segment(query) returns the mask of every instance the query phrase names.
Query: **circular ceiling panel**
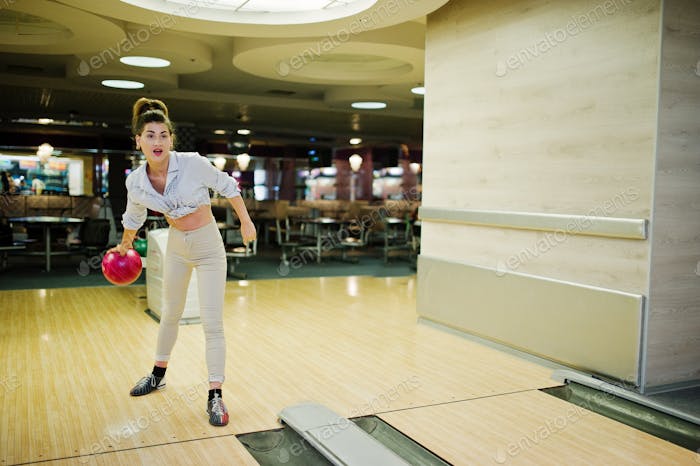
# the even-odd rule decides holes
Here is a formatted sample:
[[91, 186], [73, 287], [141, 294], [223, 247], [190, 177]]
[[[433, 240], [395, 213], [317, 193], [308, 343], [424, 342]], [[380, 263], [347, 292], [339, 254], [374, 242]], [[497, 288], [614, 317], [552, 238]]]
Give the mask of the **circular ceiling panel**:
[[167, 71], [182, 74], [196, 73], [206, 71], [213, 67], [213, 53], [210, 46], [194, 39], [170, 32], [162, 31], [157, 34], [151, 33], [147, 27], [140, 27], [136, 25], [129, 25], [126, 30], [128, 38], [133, 42], [133, 48], [123, 48], [121, 56], [132, 55], [139, 55], [159, 58], [169, 60], [172, 64], [166, 68]]
[[[213, 54], [211, 47], [196, 40], [184, 37], [180, 35], [161, 31], [157, 34], [152, 33], [147, 27], [137, 27], [137, 25], [127, 25], [126, 30], [126, 38], [115, 45], [92, 54], [76, 54], [81, 59], [75, 70], [80, 76], [86, 76], [106, 66], [126, 72], [138, 72], [139, 67], [131, 66], [122, 62], [122, 58], [132, 56], [142, 56], [165, 60], [171, 64], [162, 68], [157, 68], [150, 72], [157, 74], [161, 70], [168, 74], [181, 74], [196, 73], [209, 70], [213, 65], [212, 58]], [[148, 73], [142, 67], [140, 73]]]
[[19, 45], [46, 45], [61, 41], [69, 40], [73, 34], [69, 29], [62, 25], [51, 20], [19, 11], [15, 11], [7, 9], [0, 9], [0, 43], [4, 44]]
[[424, 26], [417, 23], [408, 23], [398, 26], [365, 33], [355, 38], [349, 36], [340, 38], [322, 37], [295, 42], [290, 40], [240, 38], [235, 40], [233, 63], [237, 68], [260, 77], [304, 83], [345, 84], [365, 85], [420, 81], [424, 72], [424, 54], [422, 38]]
[[[448, 0], [385, 0], [327, 1], [328, 8], [311, 11], [305, 5], [318, 6], [318, 2], [311, 0], [249, 0], [246, 5], [258, 4], [258, 11], [248, 11], [244, 5], [236, 11], [239, 0], [211, 0], [203, 1], [181, 0], [126, 0], [110, 2], [96, 2], [92, 0], [60, 0], [65, 4], [139, 24], [148, 24], [179, 31], [240, 37], [280, 38], [285, 37], [302, 37], [349, 34], [356, 35], [363, 32], [381, 29], [421, 18], [446, 4]], [[278, 8], [276, 13], [267, 5]], [[280, 8], [295, 10], [281, 12]]]
[[125, 37], [124, 31], [114, 23], [102, 17], [61, 4], [44, 0], [25, 0], [14, 2], [8, 2], [0, 12], [0, 52], [51, 54], [62, 54], [85, 53], [112, 47]]
[[237, 54], [234, 59], [234, 65], [242, 70], [260, 77], [304, 83], [347, 84], [374, 84], [413, 81], [421, 79], [423, 72], [422, 60], [424, 55], [422, 51], [398, 46], [383, 44], [365, 44], [359, 43], [347, 44], [341, 53], [330, 53], [318, 56], [298, 53], [309, 47], [314, 43], [292, 43], [264, 47]]

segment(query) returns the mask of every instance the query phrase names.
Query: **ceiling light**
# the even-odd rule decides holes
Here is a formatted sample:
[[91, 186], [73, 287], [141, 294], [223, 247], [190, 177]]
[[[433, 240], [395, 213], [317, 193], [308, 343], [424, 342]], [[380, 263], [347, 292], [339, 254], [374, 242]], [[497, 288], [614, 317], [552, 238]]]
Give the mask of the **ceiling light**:
[[242, 153], [244, 154], [239, 154], [236, 158], [240, 171], [245, 171], [248, 167], [250, 160], [250, 156], [246, 153]]
[[54, 120], [49, 118], [40, 118], [36, 121], [40, 124], [46, 125], [50, 124], [54, 122]]
[[214, 134], [220, 135], [224, 135], [226, 134], [226, 130], [220, 129], [218, 129], [214, 131]]
[[36, 153], [40, 160], [40, 162], [45, 164], [48, 160], [53, 154], [54, 149], [51, 145], [47, 143], [42, 143], [38, 148]]
[[357, 145], [362, 143], [362, 139], [360, 138], [351, 138], [349, 141], [350, 144], [353, 145]]
[[349, 161], [351, 168], [353, 172], [357, 172], [360, 168], [362, 164], [363, 160], [363, 158], [358, 154], [354, 154], [349, 157]]
[[387, 104], [383, 102], [373, 101], [365, 101], [361, 102], [354, 102], [351, 104], [352, 108], [359, 109], [371, 110], [378, 109], [383, 109], [387, 107]]
[[151, 68], [161, 68], [165, 67], [170, 66], [171, 62], [168, 60], [154, 57], [136, 56], [127, 56], [120, 58], [120, 62], [131, 66]]
[[225, 167], [226, 163], [226, 159], [222, 156], [217, 156], [214, 160], [214, 165], [221, 171], [223, 171]]
[[127, 80], [103, 80], [101, 83], [103, 86], [122, 89], [140, 89], [144, 87], [144, 84], [140, 82]]
[[411, 92], [418, 95], [424, 95], [425, 93], [425, 87], [423, 86], [418, 86], [411, 89]]
[[237, 129], [237, 134], [242, 135], [249, 135], [251, 134], [251, 130], [247, 129], [239, 129], [238, 131]]
[[[296, 25], [328, 22], [357, 15], [368, 11], [381, 0], [224, 0], [202, 1], [182, 0], [121, 0], [121, 2], [165, 14], [169, 17], [173, 15], [187, 18], [191, 20], [201, 20], [218, 22], [237, 23], [248, 25]], [[395, 8], [388, 14], [395, 15], [399, 9]], [[428, 12], [420, 8], [423, 14]]]
[[[288, 0], [220, 0], [208, 3], [216, 3], [217, 8], [239, 12], [277, 13], [308, 12], [322, 10], [339, 6], [345, 6], [360, 0], [298, 0], [291, 2]], [[190, 6], [191, 1], [185, 0], [168, 0], [169, 2], [183, 4]], [[139, 0], [124, 0], [128, 3], [137, 4]]]

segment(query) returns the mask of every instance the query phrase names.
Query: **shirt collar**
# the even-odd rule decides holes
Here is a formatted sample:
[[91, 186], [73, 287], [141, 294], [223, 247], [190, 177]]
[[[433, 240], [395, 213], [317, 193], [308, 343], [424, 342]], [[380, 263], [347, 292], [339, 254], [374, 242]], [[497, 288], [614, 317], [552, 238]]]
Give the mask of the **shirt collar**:
[[[179, 165], [178, 158], [175, 151], [171, 151], [169, 155], [168, 168], [168, 173], [166, 181], [166, 186], [179, 171]], [[140, 182], [141, 188], [145, 190], [149, 189], [149, 188], [155, 192], [149, 179], [148, 179], [147, 169], [147, 164], [143, 164], [137, 169], [141, 171], [140, 176]]]
[[175, 151], [170, 151], [168, 164], [168, 174], [179, 171], [178, 170], [179, 166], [177, 154]]

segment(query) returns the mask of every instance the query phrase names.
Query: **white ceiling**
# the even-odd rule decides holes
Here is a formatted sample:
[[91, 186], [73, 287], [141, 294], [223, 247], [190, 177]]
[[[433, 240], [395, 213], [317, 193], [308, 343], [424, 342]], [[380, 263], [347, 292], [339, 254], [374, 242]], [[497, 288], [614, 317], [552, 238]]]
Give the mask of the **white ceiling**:
[[[357, 135], [368, 141], [420, 144], [422, 133], [422, 99], [409, 91], [424, 79], [425, 16], [448, 0], [382, 0], [345, 18], [323, 20], [294, 11], [295, 21], [315, 21], [311, 23], [283, 25], [265, 13], [258, 13], [267, 24], [251, 24], [254, 16], [235, 16], [235, 9], [223, 10], [216, 0], [59, 0], [5, 0], [0, 13], [0, 92], [3, 96], [0, 114], [4, 124], [11, 118], [87, 119], [113, 125], [128, 125], [132, 101], [143, 95], [165, 100], [175, 123], [196, 125], [204, 133], [220, 128], [232, 130], [245, 126], [254, 130], [254, 137], [264, 140], [283, 134], [289, 137], [332, 136], [339, 141]], [[120, 57], [129, 55], [154, 56], [171, 60], [171, 67], [158, 69], [134, 68], [118, 62]], [[104, 88], [100, 83], [104, 79], [133, 79], [146, 83], [145, 89], [129, 91]], [[357, 111], [349, 107], [352, 100], [386, 100], [388, 108], [377, 111]], [[330, 9], [338, 11], [373, 3], [369, 0], [362, 0]], [[148, 9], [132, 5], [140, 2]]]

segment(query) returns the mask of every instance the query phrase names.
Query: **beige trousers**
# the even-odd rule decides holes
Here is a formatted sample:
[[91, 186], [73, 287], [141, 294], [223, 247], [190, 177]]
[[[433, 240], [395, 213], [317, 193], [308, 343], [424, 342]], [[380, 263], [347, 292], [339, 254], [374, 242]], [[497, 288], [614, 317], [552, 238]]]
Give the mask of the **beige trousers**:
[[178, 334], [180, 319], [184, 310], [188, 286], [193, 268], [197, 268], [197, 279], [201, 321], [205, 332], [206, 350], [206, 359], [210, 381], [223, 383], [224, 379], [226, 350], [223, 323], [223, 308], [227, 269], [225, 251], [221, 235], [213, 219], [211, 223], [198, 229], [186, 232], [170, 228], [164, 267], [164, 309], [161, 316], [155, 359], [159, 361], [168, 361]]

